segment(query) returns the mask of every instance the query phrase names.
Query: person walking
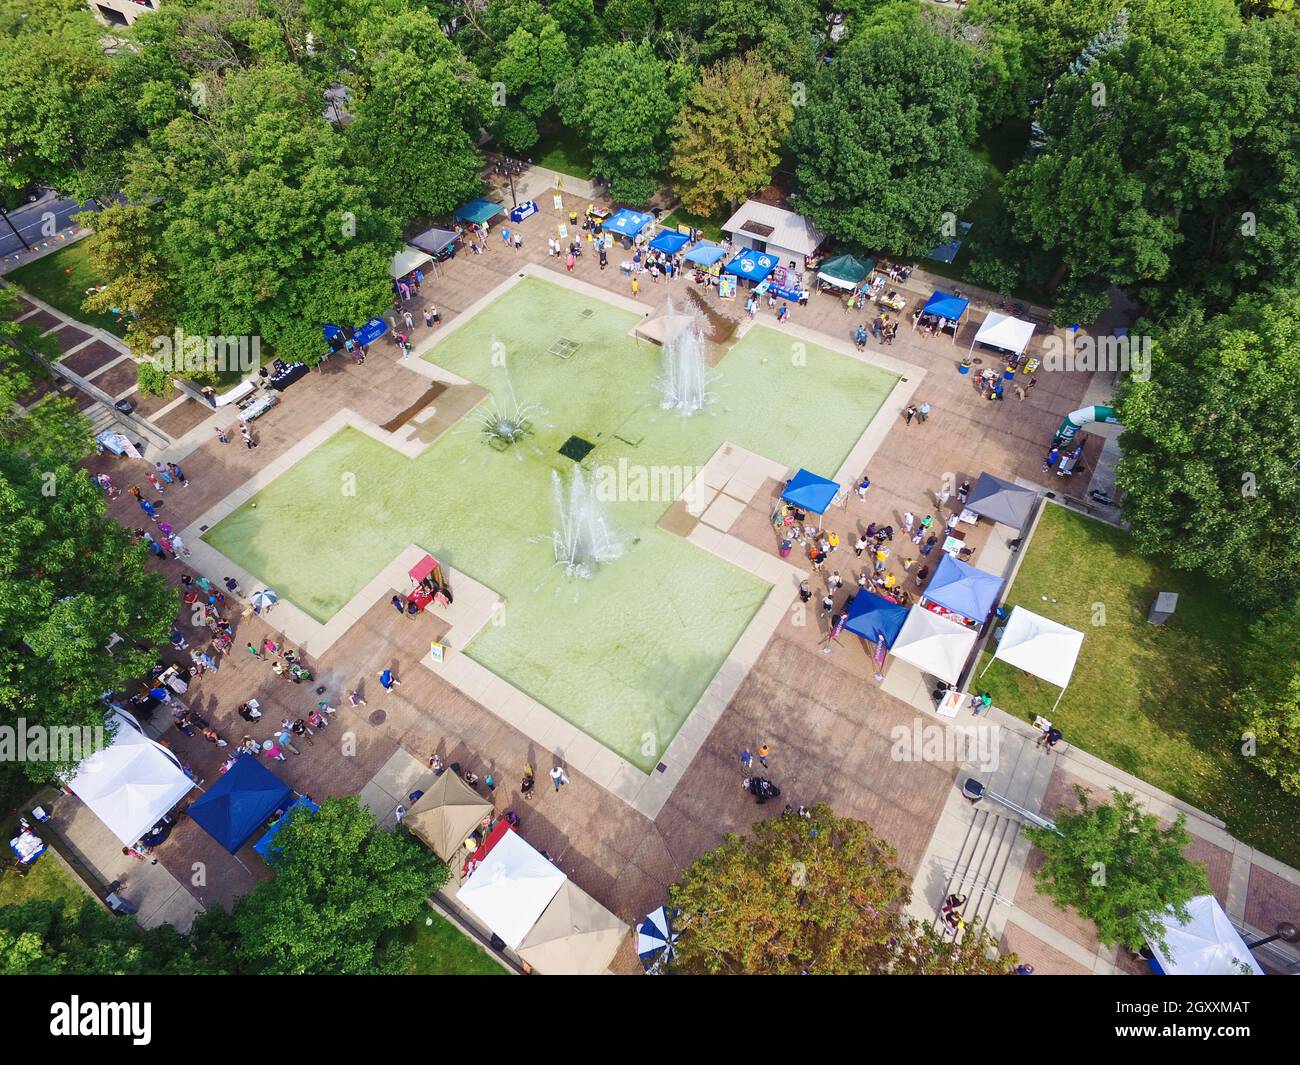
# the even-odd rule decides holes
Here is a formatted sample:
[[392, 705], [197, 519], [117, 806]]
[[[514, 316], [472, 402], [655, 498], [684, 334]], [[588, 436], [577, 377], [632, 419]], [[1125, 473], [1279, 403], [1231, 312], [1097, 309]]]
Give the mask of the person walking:
[[171, 474], [170, 469], [162, 463], [155, 463], [155, 472], [160, 479], [166, 484], [170, 485], [174, 483], [174, 479]]
[[639, 283], [636, 277], [631, 278], [631, 294], [634, 299], [638, 297], [639, 293]]
[[521, 250], [523, 241], [522, 234], [517, 228], [514, 233], [513, 241], [515, 250], [517, 251]]
[[558, 793], [562, 786], [569, 783], [569, 779], [565, 773], [562, 766], [556, 765], [550, 772], [550, 777], [553, 783], [555, 792]]
[[828, 590], [833, 593], [839, 590], [844, 583], [839, 571], [834, 571], [827, 581]]
[[860, 500], [865, 500], [867, 493], [871, 486], [871, 482], [865, 473], [855, 489]]
[[767, 759], [770, 752], [769, 746], [764, 742], [757, 748], [757, 759], [764, 769], [770, 769]]
[[406, 616], [406, 609], [405, 604], [400, 596], [395, 593], [390, 600], [390, 603], [400, 615]]
[[868, 545], [868, 540], [865, 535], [860, 535], [855, 542], [854, 547], [855, 556], [860, 558]]
[[153, 503], [146, 499], [141, 498], [138, 504], [140, 509], [155, 523], [157, 522], [156, 511]]
[[167, 467], [173, 478], [177, 481], [184, 487], [189, 487], [190, 483], [179, 465], [173, 462], [168, 462]]
[[1060, 729], [1054, 726], [1045, 729], [1037, 742], [1036, 746], [1046, 753], [1054, 749], [1057, 742], [1059, 742], [1063, 735]]
[[829, 616], [834, 610], [834, 600], [832, 595], [829, 591], [822, 599], [823, 616]]
[[957, 493], [959, 501], [963, 506], [967, 503], [968, 498], [971, 488], [969, 481], [963, 481], [958, 488]]
[[801, 601], [805, 604], [810, 601], [812, 594], [808, 581], [805, 579], [800, 581], [799, 594]]
[[507, 246], [510, 246], [511, 240], [510, 228], [503, 226], [501, 231], [503, 243]]
[[[359, 688], [351, 692], [349, 696], [349, 702], [351, 706], [355, 707], [367, 705], [367, 701], [362, 697]], [[322, 710], [322, 712], [326, 712], [326, 708], [318, 703], [318, 709]]]
[[749, 771], [753, 763], [753, 753], [747, 748], [742, 750], [740, 757], [741, 766], [743, 771]]
[[570, 250], [565, 259], [566, 270], [571, 273], [573, 271], [576, 261], [573, 253]]
[[915, 406], [910, 405], [905, 408], [904, 415], [906, 424], [909, 426], [912, 420], [917, 414], [917, 410]]
[[915, 521], [915, 516], [909, 511], [905, 511], [902, 517], [902, 521], [904, 532], [908, 534], [912, 532], [913, 525]]
[[217, 426], [215, 430], [220, 444], [227, 444], [230, 442], [226, 430]]
[[922, 402], [917, 410], [918, 417], [920, 422], [924, 423], [930, 414], [931, 408], [928, 402]]
[[264, 656], [260, 648], [259, 648], [251, 641], [246, 644], [246, 649], [249, 655], [259, 660], [264, 660]]
[[395, 676], [391, 669], [385, 667], [378, 675], [381, 685], [386, 692], [391, 693], [396, 686], [400, 686], [401, 682]]

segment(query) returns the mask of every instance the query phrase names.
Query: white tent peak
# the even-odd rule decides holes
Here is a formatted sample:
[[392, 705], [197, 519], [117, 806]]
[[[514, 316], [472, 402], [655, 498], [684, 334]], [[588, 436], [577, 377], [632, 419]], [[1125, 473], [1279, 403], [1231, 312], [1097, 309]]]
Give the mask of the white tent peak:
[[1083, 633], [1041, 616], [1020, 606], [1016, 606], [1011, 611], [996, 650], [994, 657], [1062, 688], [1067, 687], [1072, 676], [1084, 637]]
[[506, 831], [461, 886], [457, 894], [457, 901], [462, 904], [512, 949], [518, 948], [567, 879], [564, 873], [512, 830]]
[[1214, 896], [1202, 894], [1187, 902], [1188, 921], [1180, 921], [1170, 909], [1161, 919], [1164, 925], [1165, 950], [1154, 943], [1149, 945], [1165, 975], [1263, 975], [1262, 969]]
[[1020, 319], [994, 311], [990, 313], [980, 327], [972, 342], [971, 349], [978, 342], [1019, 355], [1024, 352], [1035, 329], [1034, 323]]
[[890, 649], [892, 654], [947, 683], [956, 683], [977, 639], [977, 632], [918, 605], [911, 608], [902, 628]]

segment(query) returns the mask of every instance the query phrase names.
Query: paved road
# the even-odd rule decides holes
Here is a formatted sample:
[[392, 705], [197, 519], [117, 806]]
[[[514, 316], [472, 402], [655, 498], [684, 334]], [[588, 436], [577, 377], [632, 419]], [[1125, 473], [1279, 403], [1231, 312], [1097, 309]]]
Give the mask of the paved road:
[[[50, 235], [72, 225], [71, 216], [87, 208], [73, 199], [61, 198], [49, 191], [41, 199], [8, 212], [8, 216], [13, 228], [0, 219], [0, 255], [10, 255], [23, 250], [23, 243], [14, 232], [14, 227], [30, 245], [34, 246]], [[53, 228], [45, 226], [49, 214], [53, 214]]]

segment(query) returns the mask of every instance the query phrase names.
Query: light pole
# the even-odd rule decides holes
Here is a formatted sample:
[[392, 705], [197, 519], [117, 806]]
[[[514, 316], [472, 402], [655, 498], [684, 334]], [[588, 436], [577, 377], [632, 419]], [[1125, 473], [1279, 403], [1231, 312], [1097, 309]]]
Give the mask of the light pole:
[[9, 217], [8, 212], [0, 205], [0, 214], [13, 232], [18, 238], [26, 250], [31, 251], [31, 246], [25, 239], [20, 232], [14, 225]]
[[1289, 922], [1279, 922], [1274, 934], [1252, 943], [1247, 944], [1247, 948], [1252, 951], [1256, 948], [1279, 939], [1285, 942], [1293, 944], [1300, 940], [1300, 928]]

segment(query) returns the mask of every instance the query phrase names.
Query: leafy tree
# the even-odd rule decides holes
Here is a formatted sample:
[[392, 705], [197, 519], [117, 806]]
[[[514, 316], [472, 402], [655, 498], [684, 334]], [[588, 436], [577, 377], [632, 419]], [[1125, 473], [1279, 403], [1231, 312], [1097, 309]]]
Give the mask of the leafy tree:
[[755, 51], [774, 68], [792, 77], [804, 75], [811, 71], [816, 55], [817, 40], [824, 30], [816, 6], [803, 0], [691, 0], [689, 9], [692, 28], [699, 40], [701, 59], [706, 62]]
[[962, 45], [930, 28], [916, 13], [863, 29], [810, 83], [806, 104], [798, 109], [791, 135], [798, 189], [794, 204], [823, 230], [844, 241], [895, 254], [924, 254], [944, 239], [945, 212], [957, 216], [974, 197], [984, 172], [970, 149], [975, 134], [977, 114], [970, 57]]
[[708, 217], [725, 204], [731, 208], [769, 183], [794, 114], [789, 81], [755, 56], [732, 57], [704, 70], [690, 91], [672, 129], [673, 156], [671, 168], [684, 204], [689, 212]]
[[[190, 336], [259, 336], [281, 356], [314, 363], [322, 357], [321, 323], [362, 321], [387, 304], [390, 296], [389, 261], [399, 239], [393, 215], [366, 196], [367, 174], [347, 161], [345, 144], [324, 121], [316, 84], [293, 66], [269, 62], [213, 80], [200, 109], [172, 122], [135, 156], [126, 188], [130, 201], [145, 202], [157, 197], [162, 232], [154, 249], [159, 262], [171, 264], [177, 323]], [[384, 167], [384, 160], [369, 160], [368, 165]]]
[[670, 127], [692, 73], [684, 64], [660, 61], [647, 43], [621, 43], [586, 50], [571, 85], [561, 97], [561, 115], [566, 123], [580, 129], [591, 145], [595, 172], [611, 180], [616, 196], [638, 204], [649, 199], [668, 161]]
[[370, 56], [367, 92], [353, 104], [355, 116], [346, 133], [353, 157], [365, 160], [371, 200], [390, 209], [401, 222], [448, 213], [480, 190], [481, 159], [475, 142], [481, 119], [490, 107], [490, 90], [427, 12], [412, 12], [384, 23], [383, 34]]
[[1300, 290], [1281, 290], [1240, 299], [1230, 313], [1207, 320], [1196, 310], [1166, 324], [1153, 341], [1150, 374], [1129, 376], [1116, 397], [1124, 430], [1116, 482], [1126, 495], [1122, 506], [1140, 550], [1167, 558], [1177, 567], [1204, 573], [1229, 585], [1246, 604], [1290, 603], [1300, 591], [1300, 530], [1293, 519], [1300, 486], [1295, 456], [1300, 452], [1300, 397], [1294, 385], [1300, 378]]
[[498, 135], [512, 151], [520, 151], [532, 146], [538, 139], [537, 123], [554, 105], [556, 87], [571, 76], [574, 59], [567, 36], [555, 18], [535, 6], [528, 11], [529, 21], [517, 25], [506, 40], [493, 70], [494, 80], [502, 84], [506, 91], [507, 109], [498, 124]]
[[1109, 946], [1119, 943], [1135, 951], [1148, 942], [1164, 945], [1161, 917], [1170, 906], [1183, 920], [1187, 918], [1186, 903], [1195, 896], [1209, 891], [1204, 868], [1184, 857], [1183, 850], [1192, 842], [1182, 813], [1169, 828], [1161, 827], [1159, 818], [1142, 810], [1132, 795], [1112, 788], [1113, 802], [1093, 805], [1085, 789], [1075, 786], [1081, 810], [1058, 812], [1055, 831], [1027, 825], [1026, 836], [1044, 852], [1045, 861], [1035, 874], [1038, 887], [1062, 909], [1072, 907], [1094, 922], [1100, 941]]
[[896, 852], [865, 823], [836, 816], [827, 806], [817, 805], [809, 818], [788, 815], [756, 823], [749, 838], [728, 834], [717, 848], [696, 860], [669, 891], [672, 908], [679, 910], [677, 969], [687, 973], [729, 974], [1005, 972], [1013, 961], [988, 958], [993, 945], [976, 927], [957, 945], [902, 913], [910, 897], [909, 877], [895, 865]]
[[1300, 669], [1291, 650], [1300, 646], [1300, 604], [1293, 603], [1270, 611], [1251, 627], [1250, 636], [1244, 647], [1240, 665], [1241, 681], [1232, 699], [1242, 734], [1250, 745], [1246, 752], [1254, 766], [1273, 779], [1289, 794], [1300, 796]]
[[274, 875], [236, 903], [232, 924], [237, 937], [231, 949], [243, 971], [258, 974], [398, 974], [406, 972], [409, 948], [401, 942], [401, 930], [422, 912], [426, 898], [446, 880], [446, 867], [406, 835], [379, 830], [371, 813], [354, 797], [326, 799], [315, 814], [294, 813], [276, 837], [281, 850], [273, 861]]
[[[0, 717], [9, 725], [21, 718], [32, 724], [92, 729], [103, 725], [102, 693], [117, 688], [125, 678], [143, 675], [156, 659], [151, 647], [164, 642], [177, 607], [176, 594], [162, 577], [146, 569], [147, 550], [129, 540], [126, 530], [106, 513], [102, 491], [80, 469], [65, 460], [51, 463], [35, 461], [0, 443], [0, 555]], [[75, 761], [24, 762], [24, 769], [34, 782], [45, 782], [74, 767]], [[124, 638], [111, 655], [104, 650], [114, 632]]]
[[190, 951], [185, 939], [167, 924], [146, 931], [134, 920], [113, 916], [88, 897], [70, 904], [62, 899], [31, 901], [15, 906], [0, 907], [0, 975], [80, 976], [93, 975], [193, 975], [204, 970]]

